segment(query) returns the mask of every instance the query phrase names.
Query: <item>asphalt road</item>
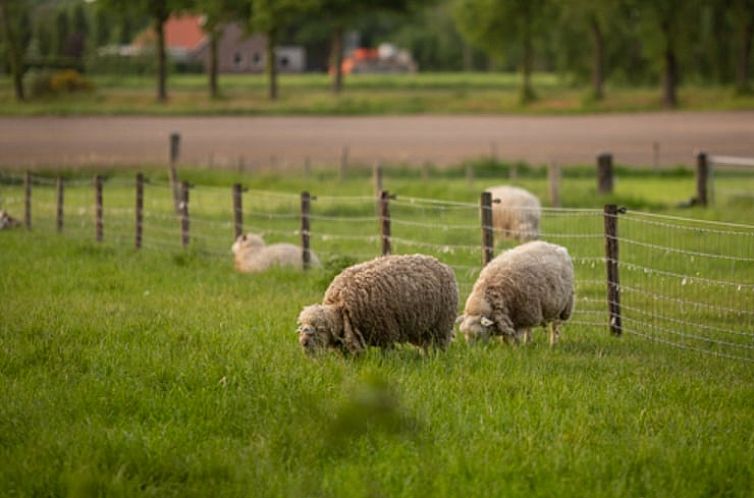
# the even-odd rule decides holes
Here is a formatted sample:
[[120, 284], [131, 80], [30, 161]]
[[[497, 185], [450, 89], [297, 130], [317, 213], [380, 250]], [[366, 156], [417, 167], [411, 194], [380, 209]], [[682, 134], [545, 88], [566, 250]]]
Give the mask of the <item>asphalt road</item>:
[[389, 162], [453, 164], [466, 158], [495, 154], [506, 160], [524, 160], [534, 164], [556, 161], [562, 164], [592, 164], [597, 153], [611, 150], [618, 163], [634, 165], [658, 165], [693, 164], [695, 151], [702, 149], [714, 154], [754, 157], [754, 111], [731, 112], [692, 112], [613, 114], [578, 116], [409, 116], [368, 117], [76, 117], [0, 118], [0, 167], [15, 167], [93, 165], [136, 165], [166, 162], [168, 154], [168, 136], [174, 130], [182, 134], [181, 162], [236, 167], [241, 161], [246, 169], [300, 167], [308, 156], [314, 165], [337, 164], [345, 145], [351, 161], [369, 163], [378, 159]]

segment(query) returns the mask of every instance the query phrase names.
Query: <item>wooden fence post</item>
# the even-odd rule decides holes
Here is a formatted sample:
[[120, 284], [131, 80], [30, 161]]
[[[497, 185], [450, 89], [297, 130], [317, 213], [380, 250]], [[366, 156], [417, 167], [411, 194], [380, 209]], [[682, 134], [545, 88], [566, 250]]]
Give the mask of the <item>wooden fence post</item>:
[[243, 186], [239, 183], [235, 183], [232, 188], [232, 196], [234, 220], [234, 232], [235, 236], [234, 240], [243, 234], [243, 221], [242, 200]]
[[607, 291], [607, 295], [609, 314], [609, 325], [611, 333], [616, 336], [620, 336], [622, 332], [619, 273], [618, 214], [626, 212], [623, 208], [619, 209], [616, 205], [612, 204], [604, 205], [604, 225], [606, 249]]
[[482, 232], [482, 266], [486, 266], [493, 258], [494, 254], [494, 242], [492, 220], [492, 194], [489, 192], [482, 192], [480, 199], [481, 228]]
[[347, 176], [348, 163], [349, 159], [349, 146], [344, 146], [341, 153], [340, 163], [339, 178], [341, 182], [345, 180]]
[[598, 156], [597, 161], [598, 194], [612, 194], [614, 184], [613, 177], [613, 159], [611, 153], [603, 153]]
[[301, 192], [301, 234], [302, 256], [303, 269], [309, 269], [311, 261], [310, 242], [310, 220], [311, 196], [308, 191]]
[[25, 173], [24, 182], [25, 197], [24, 206], [24, 223], [27, 229], [30, 230], [32, 223], [31, 209], [32, 191], [32, 181], [31, 174], [28, 172]]
[[177, 169], [177, 165], [180, 155], [181, 135], [177, 132], [171, 132], [170, 137], [169, 166], [169, 175], [171, 187], [173, 193], [174, 207], [176, 214], [180, 214], [180, 210], [179, 206], [181, 198], [181, 194], [180, 185], [178, 181]]
[[142, 246], [143, 222], [143, 211], [144, 177], [142, 173], [138, 173], [136, 176], [136, 193], [135, 216], [135, 248], [139, 250]]
[[181, 200], [179, 204], [181, 224], [181, 239], [182, 245], [185, 249], [189, 244], [190, 239], [189, 234], [190, 227], [189, 210], [189, 183], [183, 180], [180, 184], [181, 189]]
[[62, 233], [63, 229], [64, 221], [64, 182], [62, 177], [57, 177], [56, 188], [57, 192], [56, 199], [56, 225], [58, 233]]
[[552, 207], [560, 207], [560, 199], [559, 195], [560, 189], [561, 173], [559, 164], [554, 161], [550, 161], [548, 172], [550, 191], [550, 199]]
[[95, 220], [96, 242], [103, 242], [103, 179], [101, 175], [96, 175], [94, 179], [95, 195]]
[[696, 182], [696, 188], [697, 192], [696, 199], [696, 204], [707, 207], [708, 201], [708, 189], [709, 169], [708, 157], [705, 152], [699, 152], [697, 155]]
[[391, 224], [389, 208], [389, 202], [390, 196], [389, 192], [384, 190], [380, 192], [380, 228], [382, 248], [382, 254], [383, 256], [391, 254]]

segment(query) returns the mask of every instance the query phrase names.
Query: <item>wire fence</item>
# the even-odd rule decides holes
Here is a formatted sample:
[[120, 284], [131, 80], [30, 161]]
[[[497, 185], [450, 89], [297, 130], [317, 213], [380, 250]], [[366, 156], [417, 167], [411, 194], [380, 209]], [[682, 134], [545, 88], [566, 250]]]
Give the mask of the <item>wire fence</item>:
[[[705, 221], [640, 212], [608, 214], [599, 209], [542, 208], [539, 238], [567, 247], [574, 261], [576, 278], [576, 307], [570, 325], [606, 330], [615, 324], [612, 308], [618, 307], [621, 320], [617, 332], [682, 349], [724, 358], [754, 362], [754, 226]], [[462, 301], [467, 297], [483, 265], [484, 246], [479, 203], [398, 196], [389, 200], [390, 246], [392, 254], [430, 254], [454, 268]], [[308, 232], [311, 250], [323, 261], [344, 257], [358, 262], [383, 254], [384, 221], [378, 200], [372, 196], [333, 196], [312, 194]], [[55, 179], [29, 176], [28, 221], [33, 231], [55, 232], [78, 239], [95, 240], [98, 219], [92, 180], [66, 181], [61, 192]], [[231, 246], [235, 239], [238, 220], [231, 187], [195, 186], [188, 191], [188, 248], [221, 260], [232, 262]], [[302, 241], [302, 206], [300, 194], [251, 189], [241, 192], [243, 231], [261, 234], [267, 243], [286, 242], [299, 245]], [[184, 229], [177, 216], [170, 183], [153, 181], [144, 183], [141, 248], [152, 251], [181, 251]], [[102, 213], [103, 244], [134, 246], [137, 221], [134, 181], [120, 177], [104, 181]], [[0, 178], [0, 207], [20, 219], [26, 219], [27, 199], [24, 178], [6, 175]], [[493, 228], [495, 254], [515, 245], [514, 233]], [[621, 279], [614, 285], [617, 294], [607, 294], [606, 265], [615, 262]], [[618, 242], [619, 254], [606, 255], [606, 240], [611, 238]], [[606, 219], [614, 217], [617, 224], [616, 235], [606, 235]]]
[[718, 197], [724, 197], [735, 202], [741, 200], [750, 201], [754, 200], [754, 158], [715, 155], [709, 157], [708, 185], [710, 201], [714, 203]]

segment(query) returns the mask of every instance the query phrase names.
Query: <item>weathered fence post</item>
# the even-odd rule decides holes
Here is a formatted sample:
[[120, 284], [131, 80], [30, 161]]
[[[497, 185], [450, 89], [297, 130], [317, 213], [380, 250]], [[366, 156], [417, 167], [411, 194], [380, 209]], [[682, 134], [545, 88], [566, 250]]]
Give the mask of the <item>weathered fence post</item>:
[[181, 196], [180, 186], [178, 182], [177, 165], [180, 155], [181, 134], [177, 132], [171, 132], [170, 137], [169, 164], [169, 175], [171, 187], [173, 193], [174, 207], [176, 214], [180, 214], [180, 209], [179, 207]]
[[339, 175], [339, 179], [341, 182], [345, 180], [347, 176], [348, 163], [349, 159], [349, 146], [344, 146], [341, 153]]
[[493, 259], [494, 253], [494, 242], [492, 220], [492, 194], [489, 192], [482, 192], [480, 199], [480, 207], [482, 238], [482, 265], [485, 266]]
[[103, 179], [101, 175], [96, 175], [94, 179], [95, 195], [95, 219], [96, 241], [99, 242], [103, 242]]
[[139, 250], [142, 246], [143, 220], [143, 209], [144, 177], [142, 173], [138, 173], [136, 176], [136, 193], [135, 216], [135, 248]]
[[181, 239], [182, 245], [185, 249], [189, 244], [190, 239], [189, 234], [190, 227], [189, 210], [189, 183], [185, 181], [180, 182], [181, 192], [181, 199], [179, 204], [181, 224]]
[[606, 249], [607, 291], [607, 295], [609, 314], [609, 324], [611, 333], [616, 336], [620, 336], [622, 332], [620, 297], [619, 270], [618, 264], [619, 258], [618, 229], [618, 214], [626, 211], [623, 208], [619, 209], [616, 205], [612, 204], [604, 205], [604, 225]]
[[709, 169], [708, 157], [705, 152], [699, 152], [697, 155], [696, 180], [696, 188], [697, 192], [696, 199], [696, 204], [707, 207], [708, 201], [708, 189]]
[[384, 190], [380, 192], [380, 228], [382, 248], [382, 255], [391, 255], [391, 224], [389, 208], [389, 201], [390, 197], [389, 192]]
[[57, 177], [56, 186], [56, 225], [58, 233], [62, 233], [63, 229], [64, 221], [64, 182], [62, 177]]
[[32, 222], [31, 213], [32, 184], [31, 174], [28, 172], [25, 173], [24, 182], [25, 197], [24, 206], [24, 222], [27, 229], [30, 230]]
[[243, 186], [239, 183], [235, 183], [232, 188], [232, 197], [234, 220], [234, 233], [235, 237], [234, 240], [238, 238], [243, 232], [243, 221], [242, 200]]
[[305, 270], [309, 268], [311, 263], [310, 242], [310, 221], [311, 199], [311, 194], [307, 191], [301, 192], [301, 233], [302, 259], [303, 267]]
[[550, 191], [550, 199], [552, 207], [560, 207], [560, 199], [559, 195], [560, 189], [561, 173], [559, 164], [554, 161], [550, 162], [548, 172]]
[[598, 194], [612, 194], [614, 184], [613, 177], [613, 158], [611, 153], [603, 153], [598, 156], [597, 161]]

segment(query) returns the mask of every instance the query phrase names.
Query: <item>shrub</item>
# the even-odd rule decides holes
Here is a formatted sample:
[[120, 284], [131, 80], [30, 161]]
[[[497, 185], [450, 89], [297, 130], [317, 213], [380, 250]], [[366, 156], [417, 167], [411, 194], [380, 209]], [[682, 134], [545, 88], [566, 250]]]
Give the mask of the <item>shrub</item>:
[[49, 71], [40, 71], [32, 73], [30, 77], [30, 90], [32, 97], [44, 97], [57, 95], [91, 91], [95, 88], [91, 82], [77, 71], [71, 69], [67, 69], [53, 72]]

